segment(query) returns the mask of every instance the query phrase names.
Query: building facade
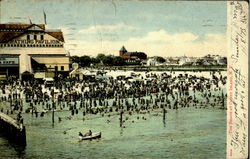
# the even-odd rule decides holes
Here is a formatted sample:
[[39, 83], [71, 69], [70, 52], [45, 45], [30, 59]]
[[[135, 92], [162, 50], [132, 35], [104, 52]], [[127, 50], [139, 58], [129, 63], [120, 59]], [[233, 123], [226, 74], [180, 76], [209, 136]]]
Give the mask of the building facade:
[[0, 74], [4, 74], [7, 76], [16, 75], [20, 77], [24, 73], [28, 73], [33, 74], [37, 72], [55, 72], [60, 74], [65, 75], [69, 73], [69, 58], [65, 49], [64, 48], [64, 39], [62, 31], [58, 29], [46, 29], [44, 24], [0, 24]]
[[120, 57], [121, 57], [127, 60], [145, 60], [147, 59], [147, 55], [143, 52], [129, 52], [125, 49], [124, 45], [120, 50], [119, 53]]

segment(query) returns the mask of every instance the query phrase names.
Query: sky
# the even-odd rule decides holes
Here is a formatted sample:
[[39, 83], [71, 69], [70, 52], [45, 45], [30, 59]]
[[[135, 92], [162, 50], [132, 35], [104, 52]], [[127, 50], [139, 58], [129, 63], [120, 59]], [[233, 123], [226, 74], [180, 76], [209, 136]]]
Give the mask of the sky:
[[65, 40], [65, 48], [73, 55], [83, 56], [84, 55], [95, 56], [100, 53], [108, 55], [119, 55], [119, 50], [123, 45], [129, 51], [137, 51], [144, 52], [149, 56], [161, 56], [165, 57], [176, 56], [187, 56], [200, 57], [208, 54], [226, 56], [226, 36], [227, 14], [227, 1], [136, 1], [114, 0], [97, 0], [93, 1], [87, 0], [21, 0], [2, 0], [0, 3], [0, 23], [29, 23], [29, 19], [36, 24], [44, 24], [44, 16], [43, 11], [45, 12], [47, 24], [46, 27], [52, 29], [62, 29]]

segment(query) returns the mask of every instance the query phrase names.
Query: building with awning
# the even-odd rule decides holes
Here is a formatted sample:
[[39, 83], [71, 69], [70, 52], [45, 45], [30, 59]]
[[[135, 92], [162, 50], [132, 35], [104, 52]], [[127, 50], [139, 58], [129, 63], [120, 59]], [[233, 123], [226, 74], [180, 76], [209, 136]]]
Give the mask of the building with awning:
[[92, 72], [92, 71], [81, 68], [79, 68], [72, 70], [69, 74], [69, 75], [71, 78], [75, 78], [79, 80], [83, 80], [84, 78], [84, 77], [88, 76], [95, 77], [96, 76], [96, 72]]
[[0, 74], [6, 74], [7, 76], [11, 75], [15, 75], [20, 77], [24, 72], [27, 73], [33, 74], [37, 72], [53, 72], [57, 74], [67, 75], [69, 72], [69, 57], [64, 47], [64, 39], [62, 31], [59, 29], [46, 29], [45, 24], [0, 24]]

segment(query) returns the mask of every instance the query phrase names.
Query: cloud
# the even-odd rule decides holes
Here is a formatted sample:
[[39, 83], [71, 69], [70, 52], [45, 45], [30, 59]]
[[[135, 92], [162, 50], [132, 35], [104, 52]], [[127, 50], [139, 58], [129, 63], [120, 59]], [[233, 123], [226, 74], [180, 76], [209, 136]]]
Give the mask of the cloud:
[[105, 33], [109, 32], [111, 33], [119, 31], [135, 31], [136, 29], [135, 27], [127, 25], [120, 23], [121, 24], [111, 25], [100, 25], [92, 26], [86, 29], [81, 29], [79, 32], [79, 33], [84, 34], [96, 34], [101, 32]]
[[[94, 56], [100, 53], [118, 55], [119, 49], [124, 45], [128, 51], [141, 51], [146, 53], [150, 56], [161, 56], [165, 57], [172, 56], [184, 56], [182, 55], [199, 57], [204, 56], [208, 54], [212, 54], [226, 56], [227, 51], [226, 48], [226, 34], [220, 34], [210, 33], [203, 35], [205, 37], [201, 40], [197, 40], [201, 37], [190, 32], [176, 33], [175, 34], [169, 33], [165, 30], [161, 29], [161, 30], [149, 32], [145, 36], [141, 37], [132, 37], [127, 40], [119, 41], [112, 41], [104, 40], [96, 42], [89, 41], [85, 40], [69, 40], [69, 43], [65, 45], [66, 49], [72, 49], [74, 55], [90, 55]], [[77, 44], [75, 45], [69, 45], [71, 44]]]
[[64, 35], [67, 35], [71, 33], [71, 29], [66, 27], [65, 29], [65, 27], [61, 27], [61, 31], [62, 31]]
[[162, 43], [175, 43], [190, 42], [198, 39], [198, 36], [195, 35], [191, 33], [185, 32], [187, 33], [181, 33], [171, 34], [166, 32], [166, 31], [162, 29], [158, 31], [149, 32], [145, 37], [141, 38], [130, 38], [129, 41], [140, 42], [145, 43], [143, 44], [149, 43], [153, 43], [157, 42]]
[[210, 41], [215, 41], [220, 42], [221, 40], [225, 40], [226, 36], [225, 38], [225, 35], [221, 34], [216, 34], [208, 33], [210, 34], [205, 34], [205, 40]]

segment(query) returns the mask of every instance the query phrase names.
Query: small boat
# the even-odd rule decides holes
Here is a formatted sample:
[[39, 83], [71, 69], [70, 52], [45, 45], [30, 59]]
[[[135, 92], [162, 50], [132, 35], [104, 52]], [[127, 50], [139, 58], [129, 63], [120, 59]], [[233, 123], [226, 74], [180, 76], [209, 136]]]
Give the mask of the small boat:
[[93, 134], [89, 136], [89, 135], [80, 136], [79, 134], [79, 139], [82, 140], [89, 140], [101, 138], [101, 132], [97, 132], [99, 133], [91, 133]]

